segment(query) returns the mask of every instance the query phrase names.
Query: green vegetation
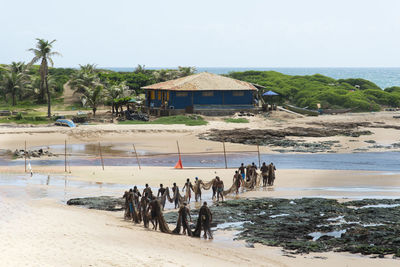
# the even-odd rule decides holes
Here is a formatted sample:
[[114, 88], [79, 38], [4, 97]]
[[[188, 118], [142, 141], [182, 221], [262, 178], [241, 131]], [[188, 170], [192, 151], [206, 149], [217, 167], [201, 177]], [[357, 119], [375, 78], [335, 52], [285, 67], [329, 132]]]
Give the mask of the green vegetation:
[[228, 123], [249, 123], [248, 119], [244, 118], [225, 118], [224, 121]]
[[203, 117], [196, 115], [187, 115], [189, 116], [181, 115], [177, 115], [175, 116], [161, 117], [155, 120], [147, 122], [141, 121], [120, 121], [119, 124], [183, 124], [189, 126], [195, 126], [206, 125], [208, 122], [203, 119]]
[[267, 90], [272, 90], [280, 94], [280, 97], [275, 97], [275, 100], [281, 104], [286, 103], [301, 107], [313, 109], [317, 109], [317, 104], [320, 104], [322, 109], [331, 109], [350, 108], [354, 111], [377, 111], [381, 109], [381, 106], [396, 107], [400, 107], [400, 87], [393, 87], [383, 90], [375, 84], [369, 81], [362, 79], [342, 79], [338, 80], [318, 74], [307, 76], [292, 76], [283, 74], [273, 71], [247, 71], [245, 72], [232, 72], [227, 76], [237, 79], [246, 81], [265, 86]]
[[27, 116], [23, 115], [21, 114], [23, 113], [18, 113], [17, 115], [3, 118], [4, 117], [0, 117], [0, 123], [8, 123], [27, 124], [36, 124], [34, 125], [41, 124], [47, 124], [52, 123], [55, 121], [44, 116], [32, 116], [31, 114]]

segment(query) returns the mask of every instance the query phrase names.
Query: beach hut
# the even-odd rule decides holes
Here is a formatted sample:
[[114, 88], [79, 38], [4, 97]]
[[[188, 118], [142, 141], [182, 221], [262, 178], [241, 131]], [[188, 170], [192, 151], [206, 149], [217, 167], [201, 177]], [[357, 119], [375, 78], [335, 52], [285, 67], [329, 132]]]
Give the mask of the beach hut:
[[192, 112], [196, 110], [209, 109], [222, 109], [245, 110], [254, 108], [253, 103], [254, 95], [257, 91], [257, 87], [250, 83], [210, 73], [206, 72], [200, 73], [180, 78], [143, 87], [146, 94], [146, 106], [150, 109], [186, 110], [186, 112]]

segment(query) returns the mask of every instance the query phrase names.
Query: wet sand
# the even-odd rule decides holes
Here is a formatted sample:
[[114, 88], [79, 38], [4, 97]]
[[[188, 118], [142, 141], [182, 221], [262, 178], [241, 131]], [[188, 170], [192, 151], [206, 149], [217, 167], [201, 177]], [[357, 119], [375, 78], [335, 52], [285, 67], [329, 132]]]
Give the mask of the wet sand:
[[[247, 248], [243, 242], [230, 241], [235, 233], [230, 231], [217, 231], [215, 241], [200, 240], [182, 236], [174, 236], [152, 231], [123, 220], [123, 212], [105, 212], [67, 206], [56, 200], [54, 195], [48, 194], [40, 198], [34, 198], [28, 194], [38, 187], [45, 191], [51, 191], [45, 182], [30, 183], [29, 175], [24, 175], [29, 186], [0, 185], [1, 189], [10, 192], [21, 191], [21, 194], [5, 194], [0, 189], [0, 213], [5, 214], [0, 221], [1, 248], [3, 257], [1, 265], [34, 265], [49, 266], [55, 263], [59, 266], [111, 266], [129, 266], [141, 264], [145, 266], [202, 266], [206, 265], [219, 266], [235, 265], [274, 266], [374, 266], [381, 264], [388, 266], [398, 266], [398, 260], [386, 259], [372, 259], [368, 257], [343, 253], [313, 253], [305, 255], [296, 255], [292, 258], [284, 255], [280, 248], [268, 247], [256, 244], [254, 248]], [[297, 197], [321, 195], [336, 198], [338, 194], [346, 198], [375, 196], [397, 198], [400, 194], [400, 174], [376, 172], [301, 170], [278, 170], [276, 184], [272, 189], [242, 193], [239, 197]], [[108, 167], [104, 172], [101, 168], [85, 167], [76, 167], [67, 179], [71, 182], [76, 181], [88, 181], [95, 186], [102, 186], [103, 193], [111, 194], [119, 192], [119, 186], [149, 183], [155, 187], [161, 182], [167, 185], [175, 181], [182, 186], [186, 178], [198, 176], [206, 181], [216, 175], [212, 169], [189, 169], [177, 170], [169, 168], [144, 168], [140, 170], [130, 167]], [[225, 182], [226, 186], [230, 186], [232, 169], [221, 169], [216, 172]], [[43, 168], [40, 171], [54, 175], [49, 186], [62, 187], [62, 177], [52, 173], [50, 169]], [[69, 188], [70, 191], [85, 193], [85, 182], [75, 188]]]
[[[223, 151], [222, 143], [199, 139], [198, 135], [212, 129], [234, 129], [238, 128], [261, 129], [282, 129], [288, 127], [319, 127], [312, 123], [338, 123], [361, 122], [371, 122], [389, 125], [400, 126], [400, 120], [392, 117], [400, 114], [396, 112], [356, 113], [301, 118], [282, 112], [275, 112], [266, 118], [260, 115], [253, 117], [246, 117], [250, 123], [227, 123], [223, 121], [224, 117], [206, 117], [210, 124], [203, 126], [168, 125], [121, 125], [115, 124], [81, 125], [74, 129], [55, 126], [46, 126], [24, 127], [12, 125], [5, 126], [0, 124], [0, 149], [23, 149], [26, 140], [28, 148], [35, 147], [45, 147], [49, 145], [62, 145], [66, 139], [69, 144], [78, 144], [104, 142], [114, 142], [125, 143], [123, 150], [132, 150], [132, 143], [135, 143], [137, 149], [152, 152], [177, 152], [176, 140], [180, 143], [181, 152], [202, 152]], [[399, 130], [391, 129], [360, 127], [360, 130], [370, 130], [373, 135], [364, 135], [356, 138], [347, 136], [319, 137], [304, 137], [298, 138], [289, 136], [288, 140], [302, 140], [309, 142], [338, 141], [337, 146], [332, 147], [332, 151], [339, 153], [350, 153], [358, 150], [375, 152], [390, 151], [398, 151], [398, 148], [386, 148], [391, 144], [399, 142]], [[256, 151], [256, 146], [250, 145], [227, 143], [227, 151]], [[279, 147], [264, 146], [260, 147], [261, 153], [277, 153]], [[371, 140], [377, 142], [373, 144], [365, 142]]]

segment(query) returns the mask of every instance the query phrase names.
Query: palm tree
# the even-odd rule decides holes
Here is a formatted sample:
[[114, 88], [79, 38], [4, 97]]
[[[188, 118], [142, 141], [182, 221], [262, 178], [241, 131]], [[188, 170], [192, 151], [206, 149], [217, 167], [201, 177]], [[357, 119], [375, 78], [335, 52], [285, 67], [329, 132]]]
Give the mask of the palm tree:
[[12, 98], [12, 106], [16, 106], [17, 102], [16, 98], [17, 94], [21, 94], [21, 92], [30, 81], [30, 77], [27, 73], [27, 65], [22, 62], [11, 62], [13, 63], [5, 68], [6, 71], [3, 76], [2, 83], [4, 90], [3, 94], [10, 93]]
[[44, 101], [44, 90], [46, 90], [47, 97], [48, 111], [48, 117], [51, 117], [51, 102], [49, 89], [48, 84], [48, 62], [52, 67], [54, 64], [52, 57], [57, 55], [61, 55], [61, 54], [52, 50], [53, 43], [57, 40], [50, 41], [38, 38], [37, 39], [36, 49], [35, 47], [28, 50], [34, 53], [34, 58], [32, 59], [30, 64], [34, 64], [41, 60], [40, 69], [39, 68], [40, 74], [40, 84], [39, 88], [40, 88], [39, 100], [42, 104]]
[[82, 97], [81, 98], [83, 104], [84, 102], [86, 106], [87, 105], [92, 108], [93, 114], [94, 118], [95, 117], [97, 109], [97, 108], [103, 101], [103, 96], [104, 98], [103, 91], [103, 86], [101, 85], [96, 85], [98, 86], [86, 88], [85, 92], [84, 92]]
[[[115, 104], [114, 100], [120, 98], [127, 96], [129, 92], [129, 88], [126, 84], [126, 81], [124, 81], [119, 84], [106, 86], [105, 88], [106, 90], [106, 94], [107, 98], [111, 101], [112, 105], [112, 114], [116, 113], [115, 112]], [[117, 111], [117, 116], [118, 114], [118, 109]]]
[[70, 87], [77, 93], [83, 94], [86, 90], [88, 88], [96, 87], [97, 85], [101, 85], [100, 79], [96, 73], [96, 69], [94, 64], [89, 64], [85, 65], [80, 65], [80, 70], [74, 73], [74, 74], [69, 82]]

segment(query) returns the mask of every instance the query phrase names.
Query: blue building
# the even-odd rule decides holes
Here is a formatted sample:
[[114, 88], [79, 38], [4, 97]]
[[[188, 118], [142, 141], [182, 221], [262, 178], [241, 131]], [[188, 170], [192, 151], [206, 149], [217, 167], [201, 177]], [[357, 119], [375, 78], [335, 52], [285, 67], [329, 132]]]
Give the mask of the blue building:
[[254, 95], [258, 90], [253, 84], [246, 82], [206, 72], [200, 73], [184, 77], [143, 87], [146, 94], [146, 106], [151, 109], [156, 109], [160, 108], [165, 109], [189, 110], [194, 111], [204, 109], [231, 109], [238, 110], [253, 109]]

